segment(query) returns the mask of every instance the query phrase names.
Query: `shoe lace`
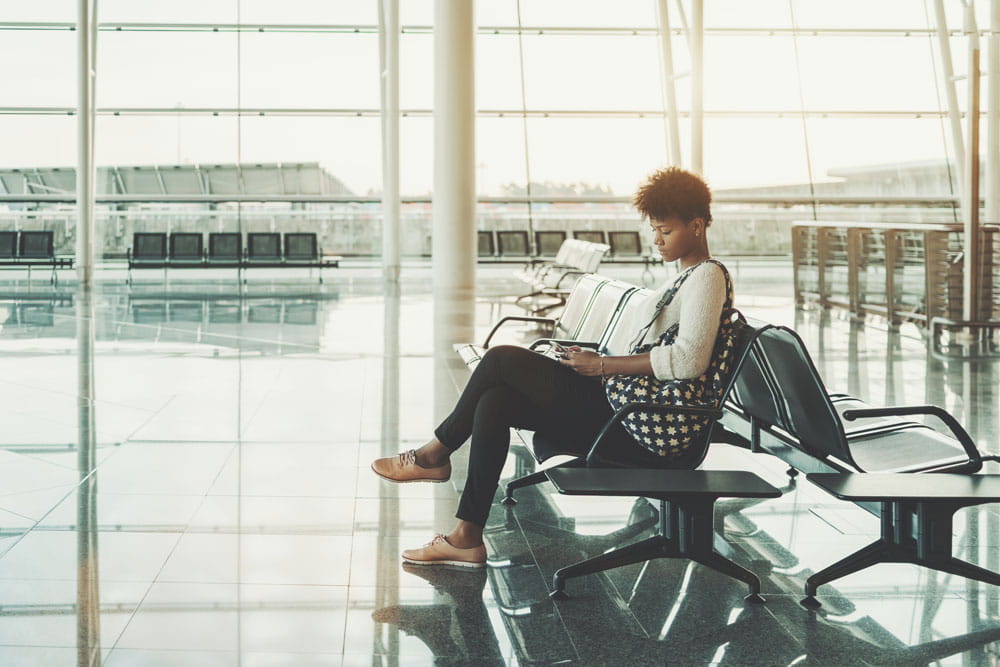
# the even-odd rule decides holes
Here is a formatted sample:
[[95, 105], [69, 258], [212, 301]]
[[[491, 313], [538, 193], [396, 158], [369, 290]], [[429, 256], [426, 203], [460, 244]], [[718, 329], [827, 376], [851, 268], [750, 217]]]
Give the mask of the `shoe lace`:
[[399, 453], [400, 464], [403, 466], [414, 465], [416, 462], [416, 451], [412, 449]]

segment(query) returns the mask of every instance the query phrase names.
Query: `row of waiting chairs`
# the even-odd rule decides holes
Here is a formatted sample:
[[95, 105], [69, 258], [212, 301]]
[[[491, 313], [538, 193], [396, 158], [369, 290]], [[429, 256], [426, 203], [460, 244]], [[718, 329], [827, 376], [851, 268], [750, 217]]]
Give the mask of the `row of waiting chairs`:
[[207, 253], [205, 247], [203, 234], [198, 232], [152, 233], [134, 233], [130, 259], [137, 262], [184, 262], [205, 260], [215, 262], [238, 262], [245, 259], [252, 261], [314, 261], [320, 257], [316, 233], [250, 233], [246, 235], [246, 246], [244, 247], [242, 233], [209, 233]]
[[0, 266], [25, 267], [29, 270], [29, 281], [31, 266], [50, 266], [52, 270], [50, 281], [53, 285], [57, 283], [56, 268], [73, 268], [73, 257], [56, 257], [54, 253], [54, 233], [50, 231], [0, 231]]
[[[983, 455], [964, 428], [948, 412], [934, 406], [870, 408], [857, 398], [828, 393], [800, 337], [790, 329], [761, 322], [739, 326], [738, 355], [730, 360], [732, 372], [720, 409], [709, 409], [717, 420], [705, 441], [741, 444], [756, 452], [772, 454], [828, 492], [882, 515], [882, 539], [807, 578], [803, 605], [817, 607], [817, 587], [880, 562], [908, 562], [1000, 586], [1000, 575], [951, 556], [952, 515], [959, 509], [1000, 500], [1000, 476], [979, 474], [985, 461], [998, 461], [995, 455]], [[578, 495], [634, 495], [661, 499], [661, 512], [684, 510], [682, 499], [703, 493], [713, 501], [720, 497], [768, 498], [780, 495], [778, 489], [738, 471], [663, 471], [590, 469], [601, 457], [599, 436], [589, 455], [508, 482], [504, 502], [513, 503], [513, 490], [549, 480], [563, 493]], [[580, 278], [559, 320], [537, 320], [550, 326], [550, 335], [531, 344], [532, 349], [543, 350], [554, 341], [592, 347], [608, 354], [626, 354], [632, 332], [621, 325], [643, 291], [634, 286], [593, 275]], [[751, 598], [760, 600], [758, 577], [712, 552], [710, 539], [688, 551], [662, 536], [643, 544], [607, 553], [556, 572], [552, 593], [561, 595], [566, 579], [656, 557], [689, 556], [750, 584]], [[573, 451], [558, 441], [559, 434], [518, 432], [539, 461]], [[482, 346], [456, 346], [466, 364], [476, 365], [504, 320], [500, 320]], [[944, 434], [912, 418], [929, 414], [942, 420], [951, 433]], [[694, 512], [689, 518], [711, 530], [711, 512]], [[698, 466], [707, 449], [700, 448], [683, 465]], [[651, 468], [649, 461], [617, 461], [635, 468]], [[935, 473], [933, 484], [920, 473]], [[517, 317], [506, 320], [525, 321], [532, 318]]]
[[324, 257], [319, 249], [315, 233], [291, 232], [287, 233], [261, 232], [247, 233], [245, 246], [242, 233], [234, 232], [209, 233], [206, 252], [203, 233], [197, 232], [153, 233], [142, 232], [134, 234], [132, 247], [128, 253], [129, 283], [131, 283], [131, 269], [136, 268], [233, 268], [242, 269], [251, 267], [315, 267], [320, 269], [319, 279], [322, 283], [322, 269], [339, 266], [340, 257]]
[[510, 230], [506, 231], [478, 231], [478, 254], [480, 259], [520, 259], [532, 257], [551, 257], [556, 255], [565, 240], [573, 239], [609, 246], [609, 257], [621, 261], [650, 261], [653, 256], [648, 246], [644, 246], [639, 231], [622, 231], [580, 230], [572, 231], [571, 236], [565, 231], [534, 231], [534, 249], [530, 242], [531, 237], [526, 230]]
[[548, 262], [530, 262], [514, 274], [530, 286], [532, 291], [517, 298], [515, 302], [520, 305], [527, 305], [528, 310], [535, 314], [544, 313], [563, 304], [577, 279], [583, 275], [596, 272], [609, 249], [609, 245], [576, 239], [566, 239], [562, 243], [553, 260]]
[[0, 260], [18, 260], [49, 259], [53, 257], [53, 231], [1, 231], [0, 236]]
[[477, 364], [494, 339], [506, 326], [516, 323], [532, 323], [545, 328], [546, 336], [535, 340], [530, 346], [533, 350], [544, 351], [554, 342], [565, 344], [579, 344], [595, 349], [603, 354], [616, 355], [628, 354], [630, 342], [635, 333], [620, 325], [631, 310], [652, 293], [649, 288], [641, 288], [624, 281], [611, 279], [597, 274], [585, 274], [577, 281], [559, 317], [553, 318], [538, 316], [507, 316], [498, 321], [489, 332], [481, 345], [469, 343], [456, 345], [455, 349], [470, 369]]

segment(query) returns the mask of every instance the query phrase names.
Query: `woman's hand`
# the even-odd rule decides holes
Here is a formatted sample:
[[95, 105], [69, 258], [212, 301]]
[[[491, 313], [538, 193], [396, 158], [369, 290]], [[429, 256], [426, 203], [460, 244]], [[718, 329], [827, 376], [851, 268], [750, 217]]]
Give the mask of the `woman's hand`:
[[559, 363], [569, 367], [580, 375], [589, 376], [602, 376], [602, 368], [601, 355], [592, 350], [582, 348], [578, 346], [572, 346], [567, 348], [566, 355]]

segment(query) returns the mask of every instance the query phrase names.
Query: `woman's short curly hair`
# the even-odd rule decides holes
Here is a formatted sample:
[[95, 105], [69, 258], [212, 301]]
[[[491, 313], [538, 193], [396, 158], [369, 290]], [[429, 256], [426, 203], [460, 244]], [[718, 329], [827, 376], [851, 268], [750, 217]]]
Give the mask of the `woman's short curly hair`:
[[664, 220], [671, 217], [677, 217], [687, 223], [696, 218], [702, 218], [708, 227], [712, 220], [710, 208], [711, 200], [711, 192], [702, 178], [695, 174], [676, 167], [669, 167], [654, 172], [639, 188], [633, 200], [633, 204], [645, 219], [656, 220]]

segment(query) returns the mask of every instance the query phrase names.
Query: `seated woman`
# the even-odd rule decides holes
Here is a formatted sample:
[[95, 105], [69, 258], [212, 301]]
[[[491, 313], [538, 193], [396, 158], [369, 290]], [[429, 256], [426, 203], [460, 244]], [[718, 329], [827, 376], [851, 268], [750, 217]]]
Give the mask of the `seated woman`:
[[[724, 306], [732, 301], [729, 277], [721, 263], [711, 259], [705, 231], [711, 222], [711, 192], [700, 177], [674, 167], [655, 172], [639, 189], [633, 202], [643, 218], [650, 222], [654, 243], [665, 262], [679, 262], [682, 272], [676, 279], [663, 285], [635, 310], [633, 350], [648, 350], [624, 356], [607, 356], [573, 346], [560, 361], [517, 346], [490, 347], [473, 372], [452, 413], [437, 428], [432, 439], [421, 448], [373, 461], [372, 468], [380, 477], [395, 482], [445, 482], [451, 477], [450, 455], [471, 438], [468, 476], [456, 516], [459, 522], [448, 535], [439, 535], [423, 547], [402, 551], [403, 560], [413, 564], [482, 567], [487, 559], [482, 535], [508, 451], [511, 427], [560, 434], [562, 442], [577, 443], [579, 455], [585, 455], [599, 432], [614, 412], [608, 397], [617, 398], [616, 387], [622, 387], [620, 376], [651, 376], [665, 381], [704, 378], [713, 358]], [[637, 450], [661, 463], [684, 455], [684, 438], [637, 438], [619, 424], [612, 435], [612, 447], [630, 450], [633, 461]]]

